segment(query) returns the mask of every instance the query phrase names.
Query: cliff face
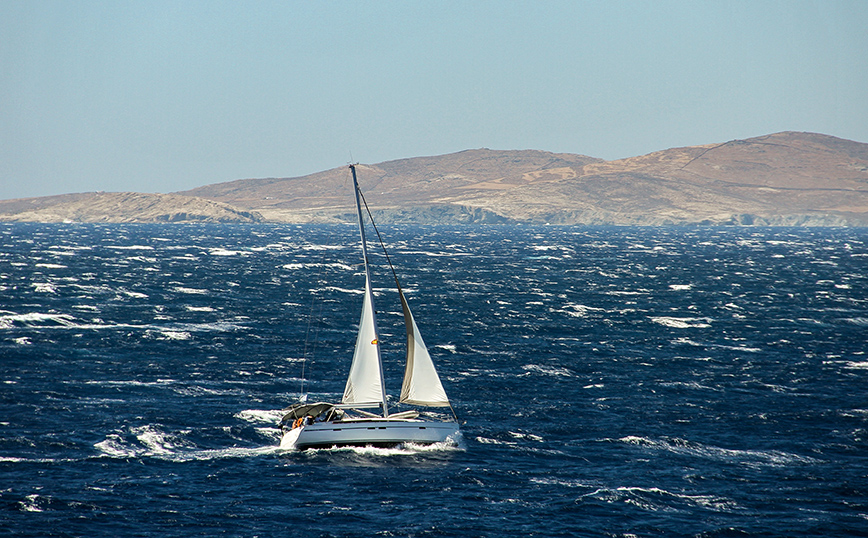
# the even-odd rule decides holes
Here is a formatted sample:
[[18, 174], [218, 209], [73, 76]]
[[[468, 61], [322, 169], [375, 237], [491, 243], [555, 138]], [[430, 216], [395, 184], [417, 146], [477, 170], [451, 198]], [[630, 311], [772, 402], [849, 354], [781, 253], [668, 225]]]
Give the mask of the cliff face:
[[[849, 225], [868, 226], [868, 144], [812, 133], [785, 132], [750, 139], [666, 150], [621, 160], [605, 161], [588, 156], [534, 151], [469, 150], [441, 156], [421, 157], [357, 166], [360, 184], [379, 222], [457, 223], [528, 223], [640, 225], [689, 224]], [[149, 195], [130, 193], [93, 193], [0, 202], [0, 220], [142, 222], [208, 221], [221, 222], [343, 222], [355, 219], [348, 167], [341, 167], [302, 177], [250, 179], [214, 184], [171, 195]]]
[[258, 222], [263, 218], [254, 211], [239, 210], [221, 202], [174, 194], [108, 193], [80, 193], [46, 197], [0, 201], [0, 221], [39, 222]]

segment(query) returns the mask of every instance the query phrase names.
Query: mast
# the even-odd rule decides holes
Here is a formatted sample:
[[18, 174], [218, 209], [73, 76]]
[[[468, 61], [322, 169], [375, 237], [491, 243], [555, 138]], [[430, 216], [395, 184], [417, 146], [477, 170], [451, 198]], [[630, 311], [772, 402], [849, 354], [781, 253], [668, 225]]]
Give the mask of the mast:
[[[365, 306], [370, 308], [371, 321], [373, 322], [373, 331], [374, 337], [370, 344], [376, 348], [376, 359], [379, 372], [379, 377], [381, 392], [381, 402], [384, 418], [389, 416], [387, 404], [382, 361], [380, 353], [378, 338], [378, 332], [375, 313], [373, 303], [373, 294], [371, 284], [370, 272], [368, 262], [368, 255], [366, 239], [361, 208], [360, 193], [356, 173], [356, 169], [354, 164], [350, 164], [349, 167], [352, 173], [353, 183], [361, 241], [365, 274]], [[357, 342], [357, 347], [360, 345], [367, 345], [363, 342]]]

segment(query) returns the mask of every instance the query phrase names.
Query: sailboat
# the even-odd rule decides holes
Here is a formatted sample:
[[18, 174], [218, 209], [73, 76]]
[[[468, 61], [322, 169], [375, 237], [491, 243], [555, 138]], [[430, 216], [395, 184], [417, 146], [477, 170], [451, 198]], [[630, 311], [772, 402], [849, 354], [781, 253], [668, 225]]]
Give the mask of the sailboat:
[[353, 357], [342, 400], [338, 403], [301, 401], [285, 409], [281, 424], [283, 432], [281, 448], [307, 449], [352, 446], [390, 447], [408, 443], [419, 444], [456, 443], [459, 430], [457, 419], [412, 314], [394, 269], [392, 271], [402, 307], [407, 337], [406, 364], [399, 404], [446, 408], [452, 411], [452, 417], [446, 419], [413, 409], [396, 413], [390, 413], [384, 381], [365, 230], [362, 208], [363, 197], [359, 188], [355, 165], [350, 165], [360, 232], [365, 278], [365, 285], [361, 316]]

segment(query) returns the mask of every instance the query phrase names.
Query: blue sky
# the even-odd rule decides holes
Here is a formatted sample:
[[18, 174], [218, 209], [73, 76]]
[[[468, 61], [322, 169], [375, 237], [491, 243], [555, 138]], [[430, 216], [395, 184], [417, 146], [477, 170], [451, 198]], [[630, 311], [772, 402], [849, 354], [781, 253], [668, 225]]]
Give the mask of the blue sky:
[[0, 199], [89, 191], [171, 192], [239, 178], [298, 176], [343, 165], [352, 160], [366, 163], [479, 148], [548, 150], [616, 159], [673, 147], [719, 142], [788, 130], [813, 131], [868, 143], [868, 1], [650, 1], [646, 2], [516, 1], [273, 2], [0, 0]]

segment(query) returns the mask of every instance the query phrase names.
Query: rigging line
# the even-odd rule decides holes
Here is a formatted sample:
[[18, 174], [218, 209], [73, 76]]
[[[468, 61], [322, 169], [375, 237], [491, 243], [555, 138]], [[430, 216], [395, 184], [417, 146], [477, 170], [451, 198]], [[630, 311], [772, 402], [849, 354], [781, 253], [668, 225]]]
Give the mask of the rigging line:
[[402, 290], [395, 270], [393, 266], [379, 231], [375, 223], [371, 212], [368, 206], [364, 196], [359, 188], [359, 194], [364, 205], [372, 225], [375, 231], [384, 254], [395, 280], [398, 291], [402, 293]]
[[[300, 398], [304, 398], [305, 368], [307, 360], [310, 341], [311, 326], [315, 317], [317, 321], [314, 333], [312, 348], [310, 352], [311, 357], [314, 357], [318, 346], [318, 337], [321, 324], [319, 322], [322, 313], [324, 300], [317, 301], [317, 294], [311, 293], [311, 305], [309, 311], [302, 362]], [[322, 249], [319, 264], [319, 270], [316, 281], [318, 286], [322, 281], [322, 275], [325, 270], [324, 262], [327, 249]], [[319, 306], [319, 312], [314, 317], [314, 310], [317, 305]]]

